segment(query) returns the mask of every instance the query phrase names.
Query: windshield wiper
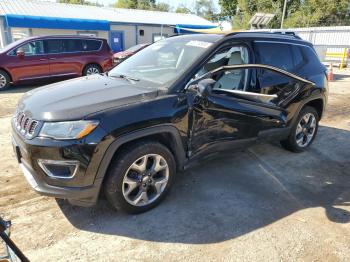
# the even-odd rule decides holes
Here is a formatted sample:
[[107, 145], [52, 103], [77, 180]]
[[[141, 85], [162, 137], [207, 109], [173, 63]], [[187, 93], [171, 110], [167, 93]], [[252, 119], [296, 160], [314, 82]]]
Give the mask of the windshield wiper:
[[120, 78], [125, 79], [129, 81], [140, 81], [140, 79], [136, 78], [121, 74], [117, 75], [110, 75], [110, 77]]

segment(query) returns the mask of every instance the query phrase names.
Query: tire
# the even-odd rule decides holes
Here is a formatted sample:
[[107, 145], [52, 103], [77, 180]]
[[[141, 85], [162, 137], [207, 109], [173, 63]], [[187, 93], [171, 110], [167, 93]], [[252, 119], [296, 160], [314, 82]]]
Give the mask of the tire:
[[10, 84], [11, 80], [9, 74], [2, 70], [0, 70], [0, 91], [6, 90], [6, 89], [10, 87]]
[[83, 71], [83, 76], [86, 76], [94, 74], [98, 74], [102, 73], [102, 70], [100, 66], [96, 64], [89, 64], [86, 66], [85, 67]]
[[[314, 140], [317, 134], [319, 123], [319, 117], [317, 112], [315, 108], [309, 106], [305, 106], [300, 112], [295, 122], [292, 127], [290, 134], [286, 140], [281, 141], [281, 145], [286, 149], [293, 152], [302, 152], [306, 150], [310, 146]], [[307, 116], [310, 116], [308, 124], [304, 120], [307, 119]]]
[[[176, 166], [174, 157], [167, 147], [157, 142], [150, 141], [137, 143], [119, 153], [117, 157], [113, 159], [104, 182], [104, 192], [108, 201], [115, 209], [134, 214], [148, 211], [158, 205], [164, 198], [168, 192], [174, 178], [176, 171]], [[159, 165], [154, 165], [154, 163], [159, 163]], [[158, 168], [151, 169], [156, 166]], [[157, 172], [154, 170], [161, 170]], [[145, 165], [146, 169], [144, 170]]]

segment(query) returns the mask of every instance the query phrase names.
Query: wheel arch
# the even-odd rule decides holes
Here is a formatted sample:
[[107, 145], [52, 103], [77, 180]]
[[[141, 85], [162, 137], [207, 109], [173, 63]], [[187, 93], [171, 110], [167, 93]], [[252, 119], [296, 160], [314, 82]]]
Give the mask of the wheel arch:
[[93, 65], [98, 66], [101, 70], [102, 73], [103, 71], [103, 69], [101, 65], [97, 62], [91, 62], [87, 63], [84, 65], [81, 73], [82, 73], [83, 76], [86, 69], [89, 65]]
[[1, 70], [5, 72], [9, 75], [10, 79], [10, 82], [13, 82], [13, 78], [10, 72], [6, 69], [2, 67], [0, 67], [0, 71]]
[[324, 103], [323, 99], [319, 98], [315, 98], [317, 99], [314, 99], [310, 101], [303, 105], [305, 106], [302, 107], [309, 106], [315, 108], [316, 112], [317, 111], [319, 119], [321, 119], [323, 115], [324, 109]]
[[106, 151], [99, 167], [97, 173], [95, 180], [101, 180], [101, 183], [112, 161], [118, 154], [123, 149], [134, 143], [145, 140], [157, 141], [163, 144], [173, 153], [176, 163], [177, 169], [181, 169], [184, 167], [186, 160], [186, 156], [181, 137], [177, 128], [171, 125], [157, 125], [157, 126], [146, 128], [123, 135], [115, 139], [110, 145]]
[[319, 119], [321, 119], [323, 115], [323, 113], [325, 109], [325, 98], [320, 95], [312, 97], [311, 97], [300, 104], [294, 115], [291, 125], [293, 125], [297, 119], [297, 117], [301, 111], [301, 110], [307, 106], [310, 106], [316, 109], [316, 110], [319, 115]]

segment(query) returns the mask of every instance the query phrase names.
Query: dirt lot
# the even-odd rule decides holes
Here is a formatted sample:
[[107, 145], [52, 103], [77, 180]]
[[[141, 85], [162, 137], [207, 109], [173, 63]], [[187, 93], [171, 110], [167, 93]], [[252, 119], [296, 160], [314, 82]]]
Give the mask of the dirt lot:
[[236, 152], [223, 159], [211, 161], [187, 172], [179, 174], [170, 195], [159, 207], [147, 213], [135, 216], [127, 215], [110, 210], [103, 199], [95, 208], [73, 207], [62, 201], [57, 203], [54, 199], [40, 196], [31, 190], [17, 166], [10, 143], [10, 118], [19, 97], [30, 88], [15, 88], [7, 92], [0, 93], [0, 214], [13, 220], [13, 238], [32, 261], [69, 261], [74, 260], [93, 261], [204, 261], [262, 261], [350, 261], [350, 76], [350, 72], [341, 71], [336, 82], [331, 83], [329, 104], [326, 116], [322, 121], [317, 139], [308, 152], [296, 154], [285, 151], [277, 144], [260, 143], [242, 152]]

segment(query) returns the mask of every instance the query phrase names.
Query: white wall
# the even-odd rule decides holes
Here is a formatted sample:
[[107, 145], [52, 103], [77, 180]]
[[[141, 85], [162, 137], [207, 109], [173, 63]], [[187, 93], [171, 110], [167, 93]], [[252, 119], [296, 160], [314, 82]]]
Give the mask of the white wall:
[[108, 41], [109, 36], [109, 32], [107, 31], [94, 31], [76, 30], [50, 29], [33, 28], [32, 31], [32, 36], [52, 35], [77, 35], [79, 31], [80, 32], [95, 32], [97, 33], [97, 37], [107, 39]]
[[1, 16], [0, 18], [0, 48], [4, 47], [6, 45], [5, 40], [4, 24], [4, 20]]
[[[161, 26], [138, 26], [138, 42], [141, 43], [152, 43], [153, 41], [153, 35], [156, 34], [160, 34], [161, 32]], [[174, 29], [170, 27], [166, 26], [163, 26], [163, 30], [162, 31], [163, 35], [167, 35], [168, 37], [174, 35]], [[144, 36], [140, 36], [140, 30], [144, 30]]]
[[136, 27], [133, 25], [111, 25], [110, 30], [113, 31], [120, 31], [124, 32], [124, 49], [126, 49], [132, 46], [136, 45]]

